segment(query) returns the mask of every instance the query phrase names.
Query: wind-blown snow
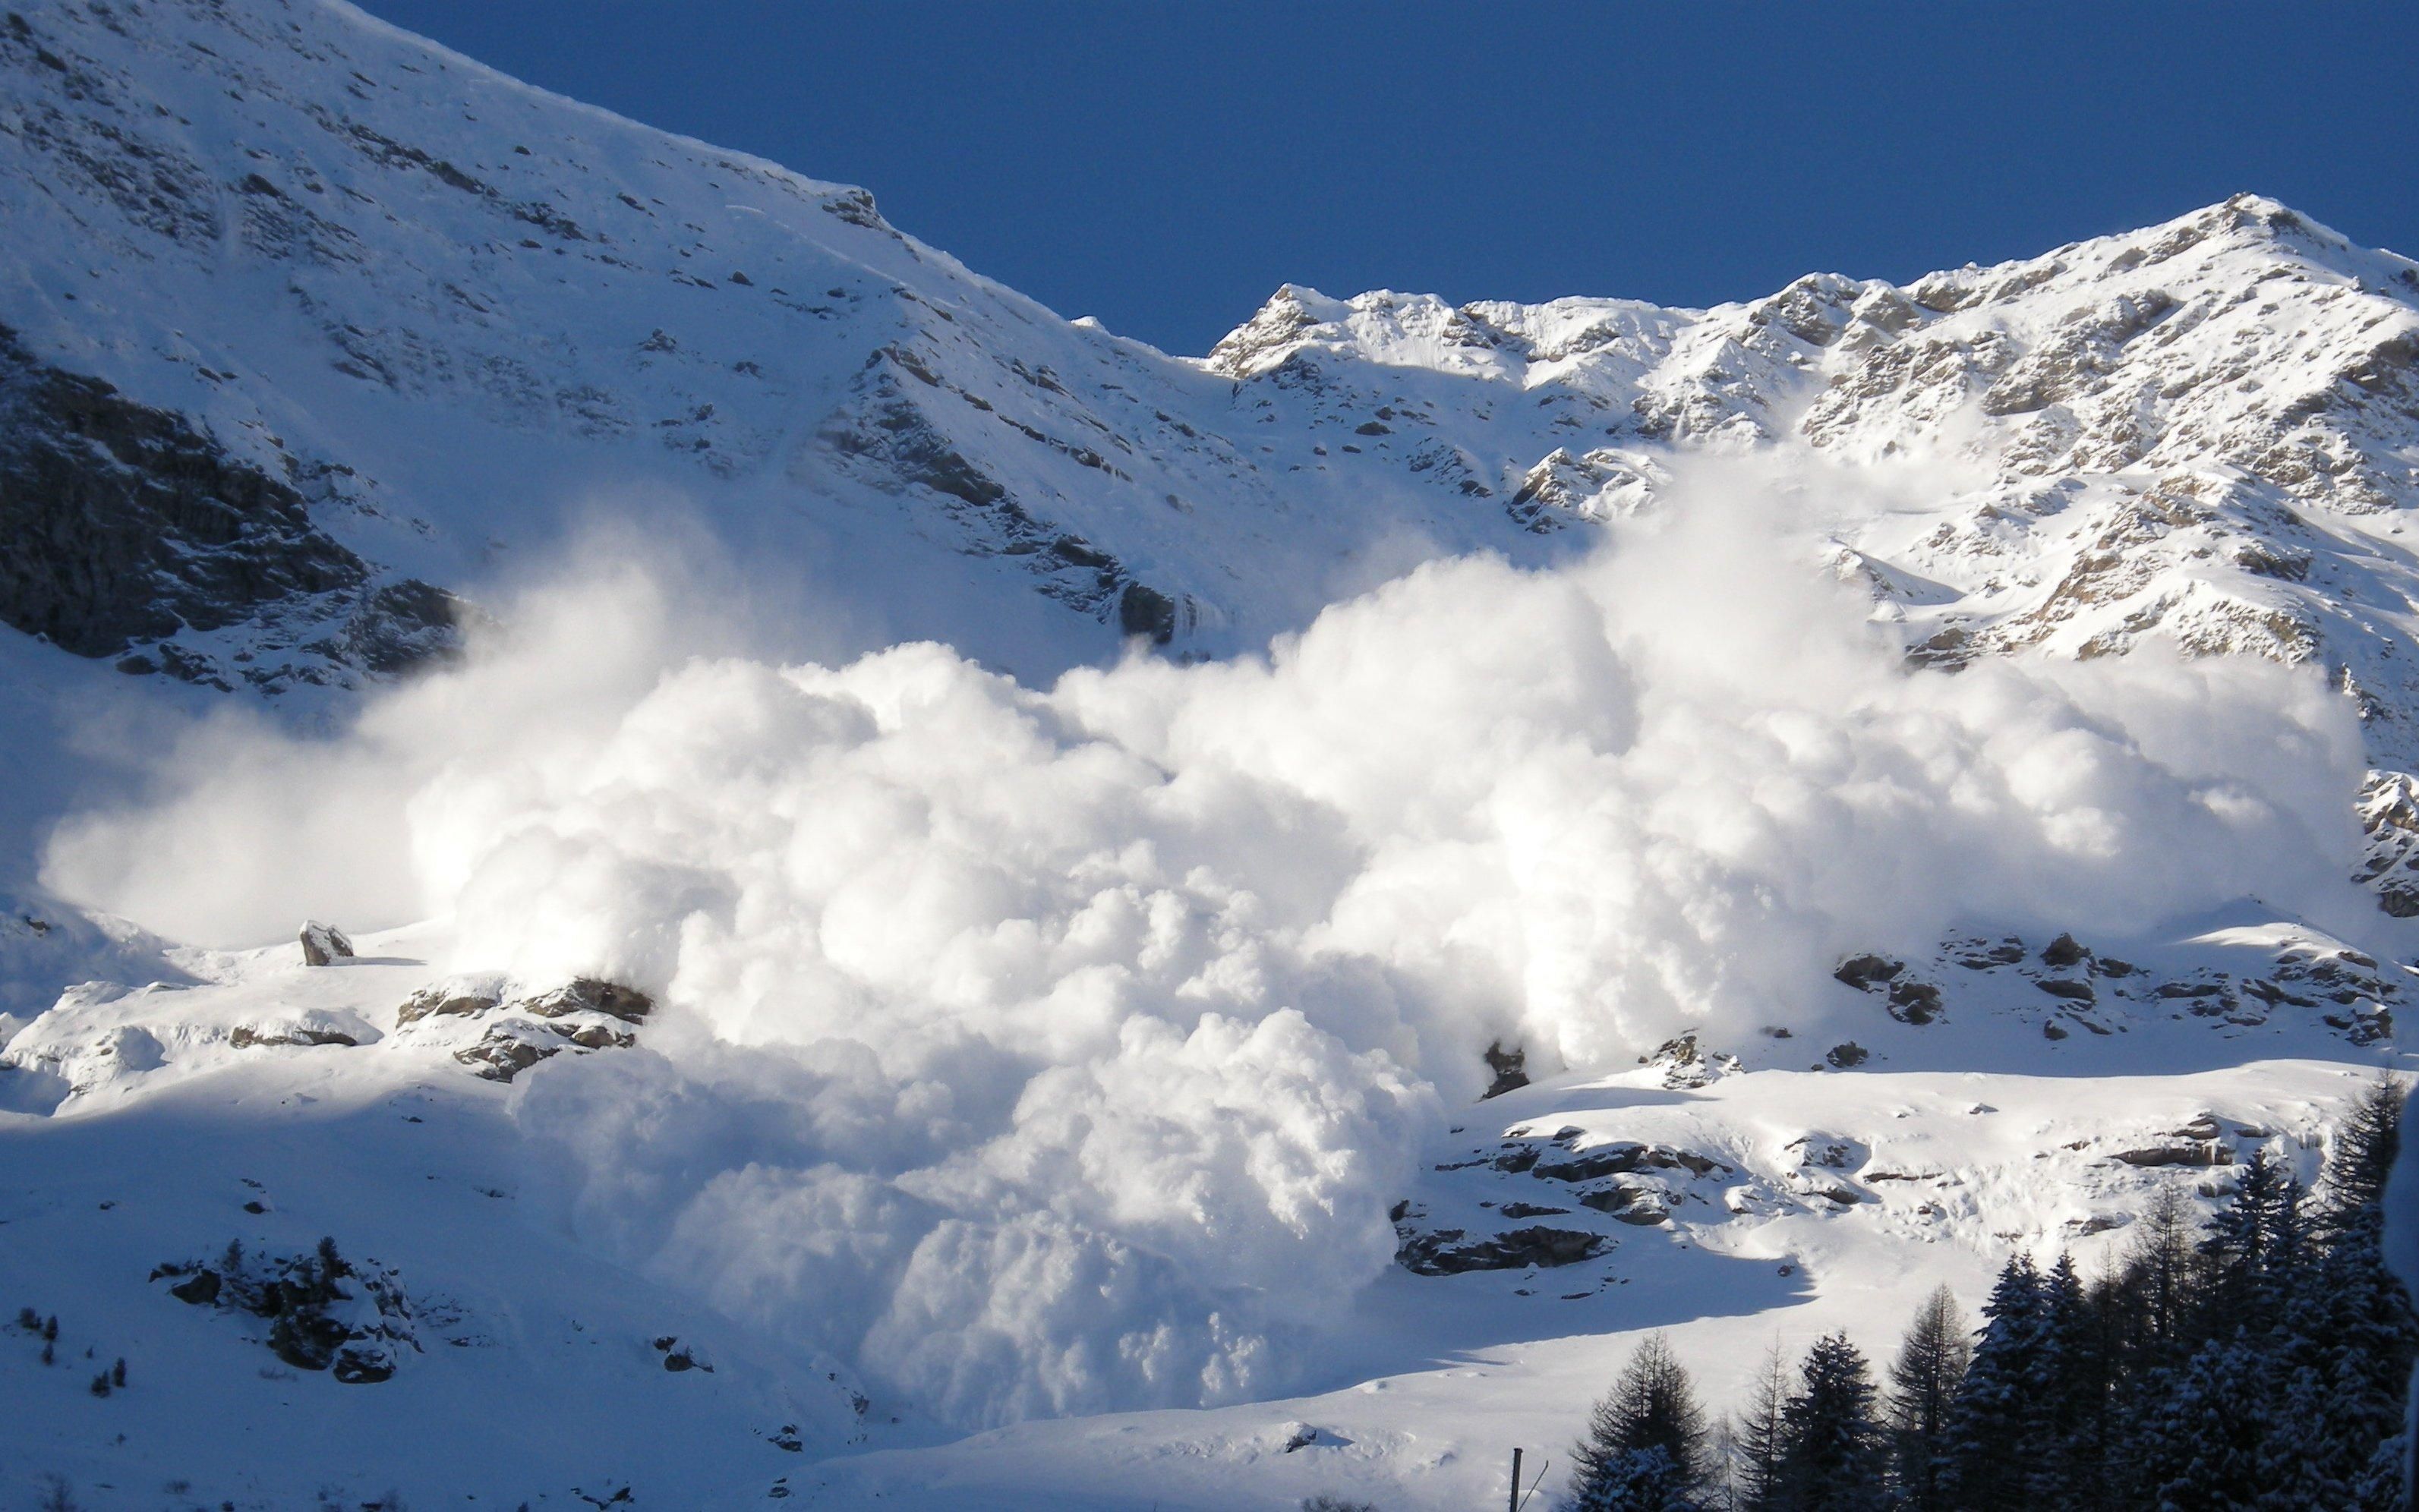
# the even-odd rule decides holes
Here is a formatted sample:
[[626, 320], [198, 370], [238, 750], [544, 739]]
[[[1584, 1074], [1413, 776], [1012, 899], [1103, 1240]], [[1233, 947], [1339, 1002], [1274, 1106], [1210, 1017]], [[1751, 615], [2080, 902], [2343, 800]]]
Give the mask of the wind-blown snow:
[[1293, 1378], [1318, 1332], [1393, 1257], [1386, 1208], [1410, 1180], [1418, 1128], [1483, 1088], [1487, 1043], [1524, 1044], [1536, 1066], [1615, 1063], [1690, 1029], [1736, 1044], [1763, 1026], [1817, 1024], [1829, 963], [1848, 947], [1926, 947], [1955, 919], [2138, 930], [2251, 895], [2306, 917], [2360, 916], [2348, 875], [2360, 744], [2343, 705], [2314, 675], [2257, 661], [1982, 662], [1960, 673], [1908, 671], [1848, 590], [1818, 580], [1749, 472], [1710, 473], [1595, 559], [1543, 573], [1480, 557], [1434, 564], [1329, 612], [1262, 656], [1185, 666], [1145, 656], [1031, 689], [932, 644], [901, 646], [838, 667], [686, 654], [675, 588], [626, 567], [526, 605], [522, 633], [376, 704], [332, 742], [202, 729], [150, 806], [85, 815], [54, 842], [50, 884], [169, 931], [277, 929], [340, 867], [370, 873], [393, 902], [453, 919], [455, 970], [629, 981], [669, 1005], [640, 1050], [550, 1064], [528, 1076], [516, 1107], [584, 1233], [734, 1314], [853, 1359], [870, 1375], [959, 1423], [1268, 1395]]

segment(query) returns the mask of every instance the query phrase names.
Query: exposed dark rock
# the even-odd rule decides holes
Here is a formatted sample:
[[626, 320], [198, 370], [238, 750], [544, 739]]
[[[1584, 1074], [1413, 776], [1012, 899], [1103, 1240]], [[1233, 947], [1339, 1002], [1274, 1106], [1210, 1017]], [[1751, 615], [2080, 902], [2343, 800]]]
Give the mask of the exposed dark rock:
[[1523, 1142], [1516, 1142], [1509, 1145], [1505, 1153], [1495, 1157], [1490, 1163], [1498, 1170], [1515, 1174], [1531, 1170], [1536, 1166], [1541, 1153], [1535, 1145]]
[[1606, 1176], [1649, 1170], [1685, 1170], [1694, 1177], [1730, 1169], [1729, 1166], [1694, 1152], [1632, 1141], [1619, 1141], [1577, 1153], [1545, 1157], [1533, 1154], [1527, 1165], [1509, 1163], [1508, 1157], [1498, 1157], [1497, 1168], [1510, 1170], [1531, 1169], [1540, 1179], [1576, 1183], [1594, 1181]]
[[373, 1262], [356, 1263], [342, 1256], [332, 1239], [323, 1239], [315, 1251], [298, 1256], [249, 1256], [234, 1243], [214, 1265], [177, 1261], [155, 1268], [151, 1279], [177, 1278], [168, 1293], [186, 1304], [246, 1313], [270, 1323], [264, 1343], [281, 1361], [296, 1369], [329, 1372], [343, 1384], [376, 1383], [391, 1379], [397, 1366], [397, 1345], [417, 1348], [410, 1322], [411, 1311], [395, 1274]]
[[510, 1007], [542, 1018], [555, 1018], [578, 1012], [595, 1012], [630, 1023], [641, 1022], [653, 1009], [652, 998], [637, 989], [600, 979], [581, 978], [533, 998], [516, 1000]]
[[203, 1268], [169, 1288], [170, 1295], [190, 1305], [204, 1306], [214, 1305], [220, 1297], [223, 1286], [222, 1277], [213, 1270]]
[[1887, 1010], [1892, 1017], [1903, 1023], [1918, 1026], [1929, 1024], [1939, 1018], [1943, 1011], [1942, 993], [1936, 985], [1908, 978], [1902, 978], [1891, 983], [1887, 996]]
[[2092, 953], [2078, 943], [2071, 934], [2061, 933], [2042, 951], [2041, 958], [2044, 964], [2056, 969], [2066, 969], [2089, 959]]
[[1904, 969], [1904, 962], [1876, 955], [1865, 954], [1845, 958], [1834, 970], [1836, 980], [1859, 990], [1870, 991], [1877, 985], [1894, 980]]
[[1837, 1069], [1848, 1069], [1864, 1063], [1869, 1058], [1870, 1052], [1854, 1042], [1847, 1042], [1834, 1046], [1826, 1053], [1826, 1062]]
[[[963, 454], [887, 371], [879, 373], [867, 385], [867, 400], [857, 412], [836, 417], [822, 429], [822, 439], [844, 455], [871, 459], [886, 465], [889, 476], [902, 482], [920, 485], [980, 509], [1006, 501], [1008, 489]], [[915, 372], [913, 361], [901, 362], [898, 351], [886, 348], [875, 354], [876, 363], [886, 358], [903, 371]]]
[[1177, 603], [1169, 596], [1139, 583], [1127, 583], [1119, 596], [1117, 615], [1120, 633], [1128, 636], [1147, 636], [1154, 645], [1165, 645], [1172, 639], [1177, 624]]
[[248, 667], [239, 675], [169, 643], [182, 633], [276, 621], [287, 645], [344, 664], [384, 674], [453, 651], [462, 607], [451, 595], [419, 581], [379, 584], [371, 567], [316, 526], [298, 489], [234, 455], [178, 414], [132, 403], [105, 382], [41, 364], [0, 326], [0, 620], [83, 657], [118, 657], [121, 669], [225, 686], [233, 675], [279, 686], [275, 667]]
[[561, 1044], [547, 1044], [527, 1039], [504, 1025], [489, 1029], [476, 1045], [455, 1051], [455, 1060], [472, 1068], [483, 1078], [508, 1083], [521, 1072], [564, 1048]]
[[1491, 1043], [1484, 1053], [1484, 1059], [1492, 1076], [1490, 1085], [1482, 1095], [1482, 1100], [1494, 1097], [1528, 1085], [1530, 1080], [1525, 1071], [1525, 1052], [1518, 1046], [1507, 1048], [1498, 1040]]
[[472, 1016], [499, 1006], [501, 992], [491, 983], [451, 979], [416, 991], [396, 1010], [397, 1024], [407, 1024], [433, 1016]]
[[1626, 1224], [1642, 1227], [1657, 1225], [1669, 1221], [1665, 1193], [1654, 1188], [1616, 1183], [1582, 1193], [1579, 1199], [1583, 1206], [1607, 1214]]
[[296, 1026], [258, 1029], [249, 1026], [239, 1026], [230, 1032], [229, 1042], [236, 1049], [261, 1046], [331, 1046], [353, 1047], [361, 1042], [354, 1036], [338, 1031], [317, 1030]]
[[551, 1026], [556, 1033], [562, 1035], [575, 1045], [587, 1049], [617, 1048], [627, 1047], [636, 1043], [636, 1036], [628, 1031], [612, 1029], [604, 1025], [592, 1023], [576, 1026], [559, 1022]]
[[1418, 1275], [1444, 1275], [1474, 1271], [1556, 1267], [1580, 1262], [1599, 1255], [1611, 1244], [1604, 1235], [1536, 1225], [1471, 1241], [1463, 1230], [1450, 1228], [1404, 1237], [1396, 1261]]
[[338, 958], [351, 958], [355, 954], [349, 938], [340, 929], [314, 921], [306, 921], [300, 932], [300, 943], [306, 965], [313, 967], [327, 967]]
[[2207, 1168], [2233, 1165], [2233, 1151], [2226, 1143], [2211, 1140], [2148, 1146], [2116, 1153], [2110, 1158], [2132, 1166], [2143, 1168], [2180, 1167]]
[[2057, 979], [2036, 980], [2034, 985], [2042, 992], [2053, 997], [2071, 1001], [2091, 1003], [2096, 1001], [2096, 993], [2088, 983]]

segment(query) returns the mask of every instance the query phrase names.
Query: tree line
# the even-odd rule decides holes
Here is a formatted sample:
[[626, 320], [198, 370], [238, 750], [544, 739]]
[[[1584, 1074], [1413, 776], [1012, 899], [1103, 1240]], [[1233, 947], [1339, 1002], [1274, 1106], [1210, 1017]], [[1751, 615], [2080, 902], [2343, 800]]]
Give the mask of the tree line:
[[2020, 1253], [2001, 1269], [1974, 1330], [1945, 1286], [1922, 1304], [1881, 1380], [1844, 1334], [1822, 1337], [1792, 1367], [1776, 1347], [1736, 1414], [1716, 1427], [1699, 1402], [1688, 1373], [1661, 1334], [1647, 1337], [1592, 1412], [1564, 1507], [1576, 1512], [2405, 1512], [2404, 1399], [2419, 1339], [2411, 1300], [2381, 1258], [2382, 1198], [2399, 1138], [2400, 1096], [2381, 1083], [2353, 1108], [2314, 1192], [2263, 1150], [2207, 1224], [2174, 1187], [2158, 1195], [2120, 1260], [2088, 1279], [2066, 1255], [2045, 1269]]

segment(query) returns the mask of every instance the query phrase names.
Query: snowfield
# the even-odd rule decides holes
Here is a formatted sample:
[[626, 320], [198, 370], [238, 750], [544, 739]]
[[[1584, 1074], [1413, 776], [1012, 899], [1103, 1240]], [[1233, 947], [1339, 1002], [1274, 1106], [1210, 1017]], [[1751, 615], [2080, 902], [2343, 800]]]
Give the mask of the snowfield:
[[1718, 1411], [1738, 1403], [1766, 1350], [1841, 1329], [1877, 1356], [1940, 1282], [1974, 1305], [2011, 1252], [2109, 1260], [2162, 1189], [2213, 1207], [2259, 1149], [2315, 1175], [2346, 1108], [2403, 1057], [2419, 955], [2419, 568], [2401, 536], [2419, 492], [2419, 268], [2249, 194], [2144, 231], [1894, 285], [1829, 275], [1708, 312], [1581, 298], [1532, 306], [1287, 288], [1197, 361], [1062, 319], [889, 226], [871, 198], [536, 92], [327, 0], [56, 4], [0, 21], [0, 712], [9, 761], [0, 828], [0, 1504], [67, 1490], [84, 1508], [530, 1505], [1286, 1509], [1327, 1492], [1400, 1512], [1500, 1503], [1515, 1445], [1557, 1460], [1641, 1335], [1666, 1329]]

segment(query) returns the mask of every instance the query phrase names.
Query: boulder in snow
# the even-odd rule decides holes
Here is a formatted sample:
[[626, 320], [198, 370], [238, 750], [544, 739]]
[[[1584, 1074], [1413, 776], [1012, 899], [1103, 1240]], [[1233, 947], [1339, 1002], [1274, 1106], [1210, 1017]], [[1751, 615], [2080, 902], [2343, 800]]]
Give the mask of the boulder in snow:
[[316, 967], [330, 966], [336, 958], [348, 958], [354, 955], [353, 944], [343, 931], [316, 921], [306, 921], [300, 931], [300, 941], [306, 965]]

